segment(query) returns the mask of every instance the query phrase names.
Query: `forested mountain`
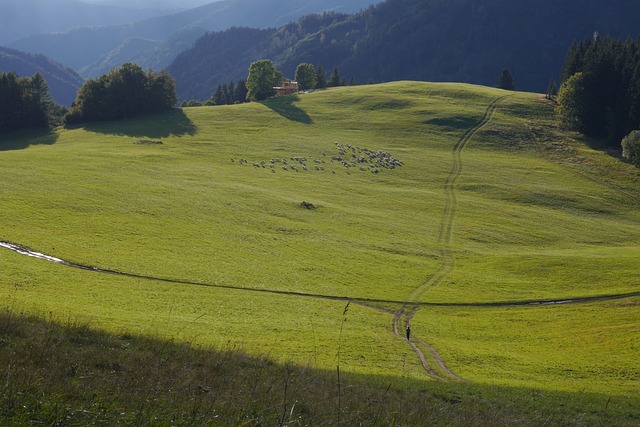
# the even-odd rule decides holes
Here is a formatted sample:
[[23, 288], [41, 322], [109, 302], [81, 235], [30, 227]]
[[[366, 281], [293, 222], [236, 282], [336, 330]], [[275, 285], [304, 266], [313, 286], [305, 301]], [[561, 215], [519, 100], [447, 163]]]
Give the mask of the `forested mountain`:
[[342, 76], [363, 83], [406, 79], [440, 81], [456, 81], [495, 86], [502, 70], [509, 67], [514, 77], [516, 89], [545, 92], [551, 79], [559, 79], [564, 58], [572, 42], [592, 36], [594, 32], [622, 37], [640, 35], [637, 19], [640, 14], [640, 2], [633, 0], [619, 0], [614, 3], [597, 0], [541, 0], [534, 2], [527, 0], [389, 0], [354, 15], [335, 15], [312, 18], [308, 17], [263, 34], [262, 39], [256, 40], [251, 30], [235, 30], [234, 37], [242, 38], [242, 31], [246, 31], [247, 49], [243, 52], [228, 50], [227, 45], [230, 34], [207, 34], [189, 51], [183, 52], [169, 68], [176, 78], [179, 99], [207, 99], [218, 85], [246, 76], [250, 62], [260, 59], [271, 59], [284, 74], [291, 77], [299, 63], [321, 64], [329, 72], [337, 66]]
[[79, 71], [84, 77], [95, 77], [124, 62], [136, 62], [145, 68], [167, 66], [182, 51], [192, 46], [193, 42], [207, 31], [215, 31], [227, 29], [233, 26], [244, 26], [260, 28], [277, 27], [308, 13], [330, 10], [342, 10], [346, 12], [354, 12], [377, 2], [379, 0], [223, 0], [193, 9], [129, 24], [105, 27], [81, 28], [57, 34], [41, 34], [25, 38], [13, 43], [11, 47], [24, 51], [44, 54]]
[[129, 7], [94, 4], [90, 4], [76, 0], [0, 0], [0, 45], [6, 45], [22, 38], [37, 34], [59, 32], [82, 26], [113, 25], [122, 24], [145, 19], [162, 14], [162, 10], [146, 9], [136, 9]]
[[54, 62], [47, 58], [41, 55], [33, 55], [6, 48], [0, 47], [0, 71], [8, 72], [15, 71], [18, 76], [25, 77], [31, 77], [38, 72], [43, 76], [47, 83], [52, 98], [58, 103], [67, 106], [71, 105], [75, 98], [78, 90], [83, 85], [83, 80], [76, 72], [69, 68]]

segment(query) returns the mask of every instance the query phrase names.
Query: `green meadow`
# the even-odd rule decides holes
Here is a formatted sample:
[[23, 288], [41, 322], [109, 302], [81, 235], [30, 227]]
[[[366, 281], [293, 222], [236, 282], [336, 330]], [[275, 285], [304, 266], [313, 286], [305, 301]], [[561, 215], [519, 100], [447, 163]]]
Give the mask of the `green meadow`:
[[[189, 108], [129, 121], [91, 124], [80, 128], [18, 133], [0, 136], [0, 240], [77, 264], [126, 275], [78, 269], [0, 249], [0, 302], [8, 311], [32, 314], [56, 322], [80, 323], [99, 331], [160, 339], [204, 349], [234, 348], [251, 356], [315, 369], [392, 378], [427, 387], [467, 390], [494, 400], [490, 387], [505, 387], [543, 393], [565, 393], [572, 411], [596, 401], [599, 411], [615, 413], [620, 424], [638, 422], [640, 401], [640, 171], [582, 137], [557, 129], [552, 106], [539, 94], [515, 93], [470, 85], [398, 82], [388, 84], [338, 88], [234, 106]], [[441, 380], [429, 375], [406, 340], [393, 334], [394, 313], [405, 303], [421, 303], [411, 321], [413, 339], [439, 377], [447, 377], [428, 347], [432, 346], [458, 380]], [[490, 303], [563, 300], [635, 293], [635, 297], [578, 303], [501, 306]], [[400, 161], [392, 168], [372, 164], [368, 154], [378, 152]], [[466, 133], [479, 124], [461, 149], [458, 144]]]

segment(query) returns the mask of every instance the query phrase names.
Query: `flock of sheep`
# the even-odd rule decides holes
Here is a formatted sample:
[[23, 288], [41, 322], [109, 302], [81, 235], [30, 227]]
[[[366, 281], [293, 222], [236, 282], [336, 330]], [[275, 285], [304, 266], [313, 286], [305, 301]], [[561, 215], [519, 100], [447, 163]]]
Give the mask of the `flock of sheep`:
[[[385, 169], [391, 170], [403, 165], [403, 162], [397, 159], [387, 152], [383, 151], [371, 150], [365, 147], [352, 146], [351, 144], [344, 145], [338, 142], [334, 142], [338, 153], [325, 160], [328, 156], [323, 152], [322, 154], [323, 158], [310, 161], [305, 157], [296, 156], [288, 158], [273, 158], [268, 161], [253, 162], [252, 165], [255, 169], [269, 169], [273, 174], [278, 170], [294, 172], [314, 171], [323, 172], [330, 170], [334, 175], [336, 172], [335, 166], [346, 169], [346, 174], [351, 174], [351, 171], [359, 171], [377, 174]], [[238, 162], [242, 165], [249, 164], [249, 160], [241, 159]], [[230, 160], [235, 163], [235, 158]]]

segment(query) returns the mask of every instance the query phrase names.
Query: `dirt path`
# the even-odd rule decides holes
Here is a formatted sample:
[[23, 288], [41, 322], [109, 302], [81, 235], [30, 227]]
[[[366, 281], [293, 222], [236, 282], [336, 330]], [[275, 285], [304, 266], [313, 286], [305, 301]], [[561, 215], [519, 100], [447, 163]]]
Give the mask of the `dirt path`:
[[[208, 287], [238, 291], [264, 293], [279, 295], [331, 300], [357, 303], [364, 306], [397, 315], [399, 310], [381, 307], [382, 304], [401, 307], [407, 303], [404, 301], [321, 294], [277, 290], [265, 288], [246, 287], [199, 282], [183, 279], [166, 278], [123, 272], [78, 264], [28, 249], [22, 246], [11, 243], [0, 241], [0, 248], [7, 249], [16, 253], [73, 268], [104, 274], [109, 274], [137, 279], [185, 285]], [[560, 299], [510, 301], [484, 302], [485, 303], [471, 302], [448, 303], [444, 302], [416, 302], [412, 304], [422, 307], [456, 307], [479, 308], [529, 306], [589, 303], [636, 297], [640, 297], [640, 292], [594, 296], [582, 296]]]
[[486, 110], [482, 118], [475, 126], [470, 129], [458, 140], [453, 149], [453, 162], [452, 169], [448, 176], [444, 185], [445, 195], [445, 209], [440, 224], [440, 229], [438, 239], [438, 246], [442, 263], [439, 269], [427, 279], [406, 298], [408, 303], [412, 303], [419, 300], [428, 290], [442, 282], [453, 269], [455, 266], [455, 260], [450, 248], [451, 241], [453, 230], [453, 224], [456, 212], [457, 202], [455, 190], [455, 186], [463, 171], [462, 152], [472, 137], [491, 120], [498, 103], [506, 97], [502, 97], [493, 101]]
[[[442, 265], [418, 287], [408, 295], [402, 307], [395, 315], [393, 327], [394, 333], [398, 336], [399, 324], [404, 320], [405, 326], [410, 323], [420, 306], [418, 302], [428, 291], [442, 282], [455, 268], [455, 259], [450, 247], [453, 231], [453, 224], [456, 213], [457, 203], [455, 186], [463, 171], [462, 152], [472, 137], [490, 121], [499, 102], [506, 97], [501, 97], [490, 103], [480, 121], [466, 132], [455, 144], [452, 151], [453, 157], [452, 168], [444, 184], [445, 198], [445, 209], [441, 219], [438, 240], [438, 246]], [[440, 356], [434, 348], [423, 339], [416, 338], [430, 351], [447, 378], [459, 380], [461, 379], [448, 369]], [[421, 359], [424, 360], [424, 356], [414, 343], [410, 343]]]

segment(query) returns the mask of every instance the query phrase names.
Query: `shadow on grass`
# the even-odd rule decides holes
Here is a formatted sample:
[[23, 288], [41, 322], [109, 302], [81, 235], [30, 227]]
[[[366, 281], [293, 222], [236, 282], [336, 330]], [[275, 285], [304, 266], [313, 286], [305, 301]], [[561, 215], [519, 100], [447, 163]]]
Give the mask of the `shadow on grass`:
[[262, 104], [287, 119], [298, 123], [309, 124], [313, 123], [313, 121], [309, 115], [303, 110], [294, 104], [300, 99], [298, 95], [288, 95], [268, 99], [262, 102]]
[[197, 127], [186, 115], [182, 109], [177, 108], [167, 112], [139, 117], [134, 119], [117, 121], [103, 122], [94, 122], [78, 126], [83, 128], [88, 131], [104, 134], [134, 137], [159, 138], [172, 136], [193, 135], [197, 132]]
[[55, 144], [58, 138], [58, 133], [50, 129], [44, 128], [40, 128], [38, 129], [34, 129], [18, 131], [5, 134], [0, 134], [0, 151], [5, 151], [25, 149], [33, 145], [51, 145]]
[[[0, 378], [11, 378], [10, 385], [0, 384], [0, 418], [2, 425], [24, 425], [26, 419], [48, 424], [89, 425], [99, 419], [101, 425], [147, 425], [146, 420], [155, 420], [156, 424], [201, 425], [239, 425], [239, 420], [252, 425], [292, 425], [433, 425], [481, 425], [638, 425], [637, 407], [640, 397], [635, 393], [614, 396], [584, 392], [566, 392], [458, 382], [425, 381], [417, 378], [358, 374], [346, 371], [336, 379], [335, 372], [311, 367], [277, 363], [266, 356], [249, 356], [233, 345], [217, 350], [123, 332], [120, 336], [99, 331], [77, 321], [60, 324], [2, 309], [0, 313], [0, 359]], [[101, 411], [96, 413], [97, 401]]]
[[594, 150], [605, 153], [611, 157], [615, 158], [622, 161], [626, 161], [622, 156], [622, 148], [621, 143], [614, 143], [610, 141], [605, 138], [600, 138], [581, 135], [581, 139], [585, 144], [585, 145]]

